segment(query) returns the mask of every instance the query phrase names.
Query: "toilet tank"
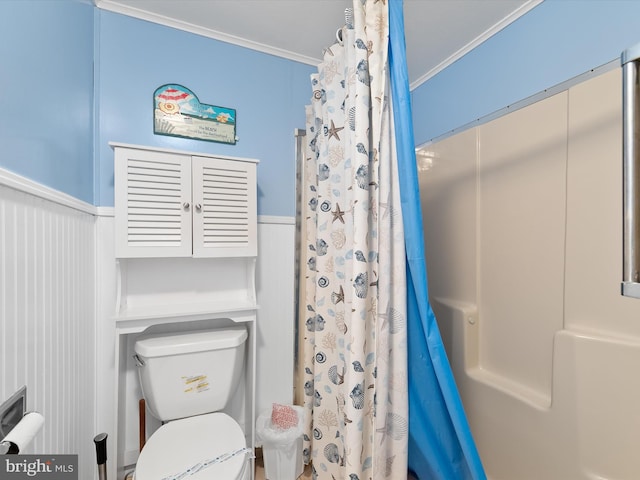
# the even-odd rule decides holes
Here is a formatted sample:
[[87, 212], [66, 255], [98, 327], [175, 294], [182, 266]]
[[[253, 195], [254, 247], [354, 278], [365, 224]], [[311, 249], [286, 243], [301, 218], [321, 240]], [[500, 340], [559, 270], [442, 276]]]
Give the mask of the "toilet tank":
[[146, 403], [152, 415], [163, 421], [167, 421], [222, 410], [236, 391], [244, 364], [245, 343], [248, 333], [243, 325], [220, 329], [194, 331], [179, 333], [144, 335], [137, 340], [134, 347], [141, 387]]

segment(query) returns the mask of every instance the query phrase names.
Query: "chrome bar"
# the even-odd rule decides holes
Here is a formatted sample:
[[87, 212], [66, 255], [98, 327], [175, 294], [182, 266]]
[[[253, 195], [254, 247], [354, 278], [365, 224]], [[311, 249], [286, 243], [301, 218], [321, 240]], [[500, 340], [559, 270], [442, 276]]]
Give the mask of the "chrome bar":
[[640, 298], [640, 44], [622, 52], [621, 60], [623, 72], [623, 279], [621, 287], [622, 295], [636, 298]]

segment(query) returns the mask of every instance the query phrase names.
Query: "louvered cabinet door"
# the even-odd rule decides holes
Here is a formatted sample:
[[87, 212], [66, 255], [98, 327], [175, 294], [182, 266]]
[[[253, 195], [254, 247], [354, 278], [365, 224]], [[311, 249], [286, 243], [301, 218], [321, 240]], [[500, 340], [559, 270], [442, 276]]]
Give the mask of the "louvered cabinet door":
[[248, 256], [257, 256], [256, 167], [255, 163], [215, 158], [192, 157], [193, 194], [193, 255], [201, 257]]
[[115, 177], [116, 257], [176, 257], [192, 255], [191, 203], [191, 187], [190, 156], [177, 154], [124, 148], [115, 148]]

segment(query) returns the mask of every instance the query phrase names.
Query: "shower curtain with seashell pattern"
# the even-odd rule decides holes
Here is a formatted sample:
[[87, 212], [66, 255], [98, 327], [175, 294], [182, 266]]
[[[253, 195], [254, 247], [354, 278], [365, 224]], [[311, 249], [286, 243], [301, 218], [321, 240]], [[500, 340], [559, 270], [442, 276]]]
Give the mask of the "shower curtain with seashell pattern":
[[356, 480], [394, 478], [406, 478], [408, 421], [407, 392], [405, 251], [394, 141], [388, 94], [388, 8], [386, 0], [355, 0], [353, 10], [347, 8], [346, 23], [341, 32], [342, 40], [326, 50], [317, 74], [312, 75], [312, 104], [306, 108], [307, 119], [301, 191], [301, 303], [298, 382], [307, 412], [307, 425], [304, 442], [305, 463], [312, 463], [314, 478]]

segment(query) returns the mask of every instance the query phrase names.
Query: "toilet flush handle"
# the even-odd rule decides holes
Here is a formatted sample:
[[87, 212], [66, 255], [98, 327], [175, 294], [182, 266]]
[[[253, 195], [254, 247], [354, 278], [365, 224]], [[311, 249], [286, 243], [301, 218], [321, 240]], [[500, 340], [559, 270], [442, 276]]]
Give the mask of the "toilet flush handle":
[[145, 362], [136, 354], [134, 354], [133, 357], [138, 367], [142, 367], [145, 366]]

